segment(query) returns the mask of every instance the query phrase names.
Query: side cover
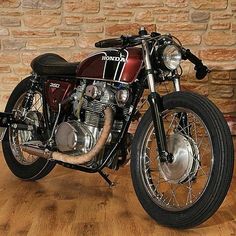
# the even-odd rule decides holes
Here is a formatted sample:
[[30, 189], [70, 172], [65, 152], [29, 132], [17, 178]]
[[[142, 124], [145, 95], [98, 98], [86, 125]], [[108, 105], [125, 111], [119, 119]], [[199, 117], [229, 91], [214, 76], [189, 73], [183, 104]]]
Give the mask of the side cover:
[[60, 103], [65, 99], [70, 96], [72, 92], [75, 87], [75, 85], [73, 82], [63, 81], [50, 79], [45, 82], [45, 93], [46, 99], [52, 111], [57, 112], [59, 107], [59, 103]]
[[129, 48], [127, 49], [112, 49], [104, 51], [99, 52], [90, 56], [80, 63], [77, 69], [76, 76], [81, 77], [92, 79], [101, 79], [115, 81], [119, 82], [132, 83], [136, 79], [139, 72], [141, 68], [143, 63], [142, 54], [142, 50], [139, 48]]

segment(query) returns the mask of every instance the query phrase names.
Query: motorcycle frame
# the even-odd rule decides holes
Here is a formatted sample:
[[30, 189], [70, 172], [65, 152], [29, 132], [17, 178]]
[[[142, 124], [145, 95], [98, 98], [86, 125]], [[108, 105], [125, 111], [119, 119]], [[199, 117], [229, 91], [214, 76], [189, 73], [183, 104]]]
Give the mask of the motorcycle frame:
[[[148, 87], [150, 91], [148, 98], [148, 103], [149, 101], [154, 126], [154, 130], [156, 135], [157, 144], [157, 148], [160, 155], [160, 161], [164, 162], [168, 160], [169, 153], [167, 152], [166, 139], [163, 122], [161, 114], [163, 110], [163, 105], [161, 96], [157, 93], [155, 87], [156, 83], [155, 82], [156, 80], [153, 69], [150, 56], [149, 45], [145, 38], [142, 42], [143, 60], [144, 68], [139, 72], [138, 79], [132, 84], [135, 88], [134, 98], [132, 104], [133, 108], [128, 120], [124, 123], [119, 137], [117, 142], [113, 146], [108, 154], [103, 158], [103, 162], [98, 166], [89, 167], [80, 165], [75, 165], [62, 162], [56, 160], [57, 163], [66, 167], [83, 171], [91, 173], [100, 172], [113, 157], [114, 159], [116, 152], [120, 147], [124, 141], [125, 136], [128, 131], [131, 122], [137, 110], [137, 106], [143, 94], [144, 89]], [[48, 138], [52, 135], [49, 130], [54, 130], [49, 117], [45, 91], [45, 82], [51, 79], [56, 80], [67, 81], [76, 85], [81, 78], [68, 76], [48, 76], [38, 76], [33, 73], [30, 80], [29, 89], [23, 103], [23, 107], [24, 115], [30, 108], [32, 104], [32, 99], [37, 87], [40, 88], [42, 93], [43, 103], [43, 111], [45, 119], [47, 134]], [[180, 90], [179, 79], [177, 78], [173, 78], [174, 85], [176, 90]], [[4, 113], [0, 113], [0, 117], [9, 117], [9, 114]], [[62, 118], [60, 114], [58, 114], [59, 121]], [[7, 126], [13, 128], [10, 123]], [[2, 126], [0, 122], [0, 127]], [[63, 103], [64, 101], [60, 102]]]

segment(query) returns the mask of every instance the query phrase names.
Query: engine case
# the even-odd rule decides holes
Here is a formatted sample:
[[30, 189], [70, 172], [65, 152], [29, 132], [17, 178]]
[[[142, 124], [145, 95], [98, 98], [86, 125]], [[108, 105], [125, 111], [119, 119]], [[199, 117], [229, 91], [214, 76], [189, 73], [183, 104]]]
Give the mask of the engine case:
[[71, 152], [71, 151], [82, 154], [82, 153], [86, 153], [94, 146], [95, 142], [92, 132], [89, 130], [87, 126], [77, 121], [70, 121], [66, 122], [62, 122], [58, 127], [56, 130], [55, 140], [58, 148], [61, 152]]

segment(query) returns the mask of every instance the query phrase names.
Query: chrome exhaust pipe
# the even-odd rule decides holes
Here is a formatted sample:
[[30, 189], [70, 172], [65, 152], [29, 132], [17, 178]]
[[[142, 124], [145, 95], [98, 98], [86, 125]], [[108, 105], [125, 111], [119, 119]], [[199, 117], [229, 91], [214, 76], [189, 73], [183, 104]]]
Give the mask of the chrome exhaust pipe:
[[87, 153], [75, 156], [70, 156], [70, 155], [58, 152], [52, 152], [46, 149], [42, 149], [38, 147], [30, 145], [23, 145], [21, 146], [22, 150], [30, 154], [34, 155], [48, 159], [55, 160], [67, 163], [76, 165], [80, 165], [86, 163], [90, 161], [95, 157], [97, 156], [104, 146], [105, 145], [111, 131], [113, 123], [113, 112], [111, 107], [106, 107], [104, 111], [105, 116], [104, 117], [105, 119], [104, 124], [101, 135], [100, 136], [95, 146]]

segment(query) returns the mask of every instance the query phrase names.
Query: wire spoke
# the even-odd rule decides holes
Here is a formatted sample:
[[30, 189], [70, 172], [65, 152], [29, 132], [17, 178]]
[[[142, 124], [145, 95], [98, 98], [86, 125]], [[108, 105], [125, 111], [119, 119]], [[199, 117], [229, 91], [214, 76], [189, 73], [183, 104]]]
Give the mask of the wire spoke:
[[[29, 165], [35, 162], [38, 158], [38, 157], [27, 153], [22, 151], [20, 147], [21, 144], [27, 142], [34, 140], [35, 136], [34, 132], [25, 130], [15, 130], [11, 129], [9, 130], [11, 139], [10, 140], [10, 144], [12, 151], [13, 149], [15, 159], [21, 164], [24, 165]], [[40, 92], [36, 92], [33, 99], [33, 103], [25, 118], [28, 123], [36, 125], [41, 123], [44, 119], [42, 112], [43, 105], [42, 100], [42, 96]], [[13, 109], [14, 112], [16, 112], [17, 117], [21, 117], [22, 111], [22, 103], [24, 99], [25, 94], [22, 94], [22, 96], [20, 96]], [[33, 114], [35, 113], [36, 115]]]
[[[177, 137], [176, 139], [180, 148], [187, 148], [183, 142], [188, 143], [190, 150], [186, 156], [189, 164], [180, 164], [176, 170], [170, 166], [176, 164], [171, 162], [169, 169], [168, 164], [161, 165], [158, 152], [155, 152], [156, 148], [152, 146], [156, 144], [156, 137], [153, 133], [154, 129], [152, 123], [147, 131], [146, 141], [144, 141], [143, 147], [145, 151], [145, 156], [143, 159], [143, 165], [144, 169], [143, 173], [147, 186], [147, 190], [157, 204], [164, 208], [178, 210], [185, 209], [193, 205], [200, 197], [203, 191], [205, 191], [205, 187], [208, 182], [212, 166], [214, 156], [212, 154], [211, 139], [207, 130], [204, 124], [199, 117], [189, 110], [181, 108], [166, 111], [163, 115], [163, 119], [165, 123], [165, 128], [168, 143], [175, 139], [171, 138], [172, 135]], [[187, 123], [181, 122], [186, 114]], [[178, 172], [171, 174], [175, 171], [180, 171], [180, 175]], [[184, 161], [181, 157], [178, 161]], [[176, 155], [180, 155], [176, 150]]]

